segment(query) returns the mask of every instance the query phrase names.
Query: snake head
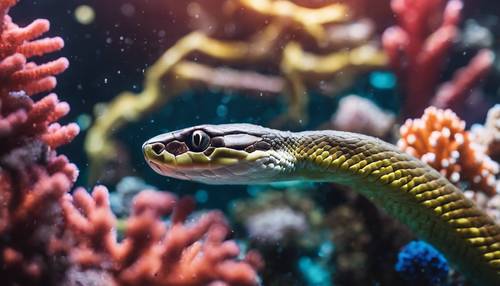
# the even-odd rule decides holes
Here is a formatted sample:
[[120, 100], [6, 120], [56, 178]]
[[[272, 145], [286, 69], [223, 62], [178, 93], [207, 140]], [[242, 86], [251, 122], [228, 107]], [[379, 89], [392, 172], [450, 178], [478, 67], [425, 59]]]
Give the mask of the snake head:
[[159, 174], [175, 178], [213, 184], [243, 184], [264, 183], [276, 180], [283, 171], [289, 169], [293, 163], [293, 158], [285, 152], [281, 152], [276, 144], [279, 131], [248, 124], [225, 124], [223, 125], [202, 125], [162, 134], [150, 139], [143, 144], [143, 151], [145, 159], [149, 166]]

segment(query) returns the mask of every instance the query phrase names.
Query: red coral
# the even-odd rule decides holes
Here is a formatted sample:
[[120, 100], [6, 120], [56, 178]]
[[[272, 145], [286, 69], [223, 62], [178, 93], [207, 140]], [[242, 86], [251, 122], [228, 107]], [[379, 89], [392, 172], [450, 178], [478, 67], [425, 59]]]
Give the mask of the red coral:
[[54, 89], [56, 82], [53, 76], [67, 69], [68, 63], [64, 57], [49, 63], [38, 65], [32, 62], [27, 63], [27, 58], [46, 54], [62, 48], [64, 42], [59, 38], [33, 40], [49, 30], [49, 23], [45, 20], [37, 20], [23, 29], [12, 22], [7, 12], [17, 1], [1, 0], [0, 5], [0, 15], [2, 22], [0, 29], [0, 236], [2, 243], [0, 247], [0, 263], [2, 267], [0, 274], [0, 280], [8, 284], [18, 284], [51, 283], [51, 277], [46, 274], [53, 270], [50, 268], [60, 262], [49, 250], [49, 246], [58, 233], [58, 228], [62, 223], [58, 215], [59, 209], [58, 200], [69, 190], [77, 175], [77, 169], [63, 156], [57, 156], [54, 148], [71, 141], [78, 132], [78, 125], [72, 124], [63, 127], [54, 123], [70, 110], [67, 104], [59, 102], [56, 95], [49, 95], [36, 102], [28, 96]]
[[[383, 45], [390, 59], [390, 63], [403, 85], [406, 93], [404, 106], [402, 112], [404, 118], [411, 118], [421, 116], [423, 111], [433, 100], [439, 80], [440, 68], [444, 63], [446, 55], [458, 33], [458, 25], [463, 4], [460, 0], [451, 0], [446, 2], [442, 0], [392, 0], [391, 7], [398, 19], [399, 25], [388, 28], [383, 35]], [[462, 72], [457, 74], [452, 82], [445, 84], [439, 93], [435, 103], [441, 108], [455, 107], [453, 105], [460, 101], [463, 103], [465, 97], [469, 94], [471, 89], [482, 79], [489, 69], [492, 63], [491, 52], [482, 51]]]
[[[116, 219], [110, 208], [107, 190], [103, 187], [95, 187], [91, 197], [84, 189], [77, 190], [73, 196], [66, 195], [63, 205], [65, 217], [70, 227], [76, 235], [77, 246], [71, 250], [71, 260], [85, 268], [107, 269], [112, 272], [120, 285], [206, 285], [213, 282], [224, 283], [221, 285], [257, 285], [255, 270], [247, 263], [233, 260], [239, 253], [238, 246], [232, 241], [224, 241], [228, 228], [221, 213], [213, 211], [203, 215], [193, 223], [188, 224], [184, 222], [194, 206], [191, 200], [185, 199], [176, 204], [176, 198], [166, 192], [144, 191], [135, 197], [133, 204], [133, 213], [126, 223], [125, 237], [122, 242], [117, 242], [115, 231]], [[161, 217], [172, 213], [170, 227], [161, 221]]]
[[[34, 40], [50, 29], [47, 20], [37, 20], [23, 29], [13, 23], [6, 12], [18, 1], [10, 0], [0, 0], [0, 16], [3, 20], [0, 29], [0, 263], [0, 280], [3, 285], [57, 285], [64, 283], [107, 285], [118, 282], [122, 285], [205, 285], [209, 282], [218, 282], [223, 285], [252, 285], [257, 282], [255, 270], [259, 260], [256, 254], [250, 255], [248, 262], [234, 260], [240, 251], [233, 241], [223, 241], [228, 230], [222, 215], [217, 212], [209, 212], [193, 224], [186, 223], [185, 219], [192, 209], [192, 204], [183, 199], [174, 209], [175, 198], [168, 193], [142, 192], [135, 200], [133, 215], [127, 221], [127, 230], [123, 242], [117, 242], [114, 233], [117, 221], [109, 208], [109, 202], [106, 189], [98, 186], [91, 197], [82, 189], [77, 190], [73, 196], [68, 193], [77, 176], [78, 170], [65, 156], [57, 155], [55, 149], [70, 142], [79, 132], [78, 126], [73, 123], [62, 127], [57, 121], [69, 112], [69, 104], [59, 101], [55, 94], [50, 94], [36, 101], [29, 96], [51, 90], [57, 85], [54, 76], [65, 70], [69, 62], [64, 58], [40, 65], [26, 61], [29, 57], [42, 55], [58, 50], [64, 46], [61, 38], [49, 38]], [[172, 224], [167, 228], [160, 218], [173, 211]]]
[[484, 78], [489, 71], [494, 61], [494, 53], [487, 49], [483, 49], [471, 60], [467, 66], [456, 71], [453, 77], [452, 81], [442, 84], [438, 90], [432, 102], [433, 105], [439, 108], [451, 108], [456, 110], [461, 103], [465, 101], [466, 97], [475, 86], [479, 82]]

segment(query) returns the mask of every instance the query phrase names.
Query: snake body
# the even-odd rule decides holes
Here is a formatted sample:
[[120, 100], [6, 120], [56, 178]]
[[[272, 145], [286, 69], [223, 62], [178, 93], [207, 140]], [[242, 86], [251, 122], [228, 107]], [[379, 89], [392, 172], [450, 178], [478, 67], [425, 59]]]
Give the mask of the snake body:
[[247, 124], [227, 124], [223, 125], [202, 125], [160, 135], [149, 140], [143, 146], [145, 159], [154, 170], [163, 175], [183, 179], [215, 184], [240, 184], [263, 183], [287, 180], [302, 180], [334, 182], [350, 186], [370, 199], [407, 225], [420, 237], [436, 246], [452, 264], [477, 285], [500, 285], [500, 227], [463, 195], [461, 191], [439, 173], [421, 161], [399, 150], [393, 145], [378, 139], [360, 134], [336, 131], [309, 131], [295, 133], [275, 130]]

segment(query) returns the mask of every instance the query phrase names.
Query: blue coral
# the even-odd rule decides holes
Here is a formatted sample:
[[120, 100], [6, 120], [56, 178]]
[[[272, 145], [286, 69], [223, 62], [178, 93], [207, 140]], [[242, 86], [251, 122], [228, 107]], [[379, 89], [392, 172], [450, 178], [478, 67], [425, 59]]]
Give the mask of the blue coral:
[[404, 246], [398, 255], [398, 260], [395, 266], [395, 270], [405, 279], [417, 283], [416, 285], [441, 285], [445, 284], [449, 273], [449, 267], [447, 261], [442, 254], [431, 245], [423, 241], [417, 241], [413, 241]]

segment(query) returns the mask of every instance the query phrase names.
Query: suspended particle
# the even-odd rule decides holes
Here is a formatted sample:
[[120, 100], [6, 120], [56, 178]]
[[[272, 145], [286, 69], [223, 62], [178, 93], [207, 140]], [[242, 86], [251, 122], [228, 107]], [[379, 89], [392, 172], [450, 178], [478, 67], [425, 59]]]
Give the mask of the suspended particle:
[[87, 5], [80, 5], [75, 9], [74, 14], [76, 21], [80, 23], [80, 24], [87, 25], [91, 24], [95, 19], [95, 12], [93, 8]]

